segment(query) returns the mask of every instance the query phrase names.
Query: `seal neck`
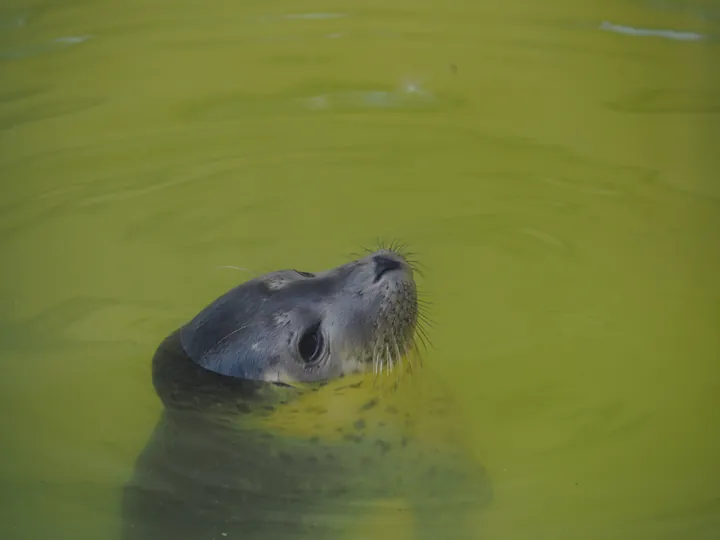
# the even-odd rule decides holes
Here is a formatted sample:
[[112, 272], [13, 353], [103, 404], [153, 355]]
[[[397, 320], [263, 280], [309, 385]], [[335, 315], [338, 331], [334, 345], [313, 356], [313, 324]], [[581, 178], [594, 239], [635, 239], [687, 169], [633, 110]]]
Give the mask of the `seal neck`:
[[196, 412], [200, 413], [217, 412], [247, 413], [272, 409], [276, 405], [285, 403], [297, 395], [298, 390], [290, 386], [261, 381], [237, 378], [223, 375], [210, 371], [192, 361], [183, 348], [180, 339], [180, 331], [175, 331], [162, 341], [155, 353], [152, 362], [152, 379], [155, 390], [167, 411]]

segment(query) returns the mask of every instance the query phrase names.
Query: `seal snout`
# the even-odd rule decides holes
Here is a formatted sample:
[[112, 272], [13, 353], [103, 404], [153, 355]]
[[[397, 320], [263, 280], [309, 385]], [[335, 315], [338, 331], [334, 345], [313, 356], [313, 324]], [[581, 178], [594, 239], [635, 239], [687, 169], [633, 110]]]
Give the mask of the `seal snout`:
[[375, 274], [374, 278], [374, 282], [378, 282], [384, 274], [394, 271], [403, 269], [405, 265], [401, 260], [392, 256], [385, 254], [381, 254], [373, 256], [374, 270]]

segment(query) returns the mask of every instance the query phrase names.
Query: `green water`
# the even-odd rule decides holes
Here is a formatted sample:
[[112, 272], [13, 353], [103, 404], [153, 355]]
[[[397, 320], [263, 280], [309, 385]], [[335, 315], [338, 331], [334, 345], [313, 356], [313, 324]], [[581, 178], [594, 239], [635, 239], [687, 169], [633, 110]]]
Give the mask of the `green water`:
[[[479, 521], [478, 539], [714, 539], [720, 537], [720, 159], [719, 3], [707, 1], [635, 1], [379, 2], [82, 1], [4, 0], [0, 11], [0, 351], [3, 364], [0, 535], [4, 539], [114, 539], [119, 534], [119, 491], [160, 412], [148, 378], [150, 355], [163, 337], [213, 298], [249, 275], [222, 266], [233, 265], [259, 272], [288, 267], [315, 270], [337, 265], [378, 238], [403, 241], [421, 257], [435, 326], [428, 364], [458, 400], [457, 427], [495, 482], [495, 499]], [[631, 34], [601, 22], [624, 27], [672, 30], [702, 37]]]

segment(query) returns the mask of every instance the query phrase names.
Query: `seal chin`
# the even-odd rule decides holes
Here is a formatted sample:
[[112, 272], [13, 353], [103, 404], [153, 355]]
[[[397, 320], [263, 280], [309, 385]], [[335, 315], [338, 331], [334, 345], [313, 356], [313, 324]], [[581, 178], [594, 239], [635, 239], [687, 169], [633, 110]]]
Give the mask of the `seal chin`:
[[289, 384], [334, 379], [348, 374], [394, 367], [413, 345], [418, 316], [418, 303], [413, 267], [403, 255], [393, 250], [383, 249], [329, 270], [317, 273], [283, 270], [262, 275], [240, 285], [218, 298], [181, 329], [181, 341], [186, 353], [194, 362], [221, 375]]

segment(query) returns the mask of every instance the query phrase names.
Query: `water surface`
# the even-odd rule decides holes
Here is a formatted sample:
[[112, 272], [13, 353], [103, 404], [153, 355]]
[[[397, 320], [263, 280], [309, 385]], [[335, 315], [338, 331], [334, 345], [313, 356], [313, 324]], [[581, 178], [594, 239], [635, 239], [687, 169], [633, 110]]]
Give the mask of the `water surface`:
[[[1, 536], [8, 539], [117, 538], [120, 491], [160, 412], [148, 378], [151, 353], [165, 335], [247, 274], [220, 266], [237, 266], [261, 272], [290, 266], [312, 271], [335, 265], [378, 238], [400, 240], [418, 253], [425, 267], [424, 291], [433, 304], [433, 348], [427, 366], [458, 402], [455, 420], [466, 446], [495, 479], [495, 499], [478, 520], [478, 539], [715, 539], [720, 533], [720, 323], [720, 212], [718, 3], [709, 1], [509, 2], [314, 2], [8, 1], [0, 8], [0, 279], [3, 434]], [[348, 537], [388, 537], [390, 517], [359, 525], [348, 518]]]

